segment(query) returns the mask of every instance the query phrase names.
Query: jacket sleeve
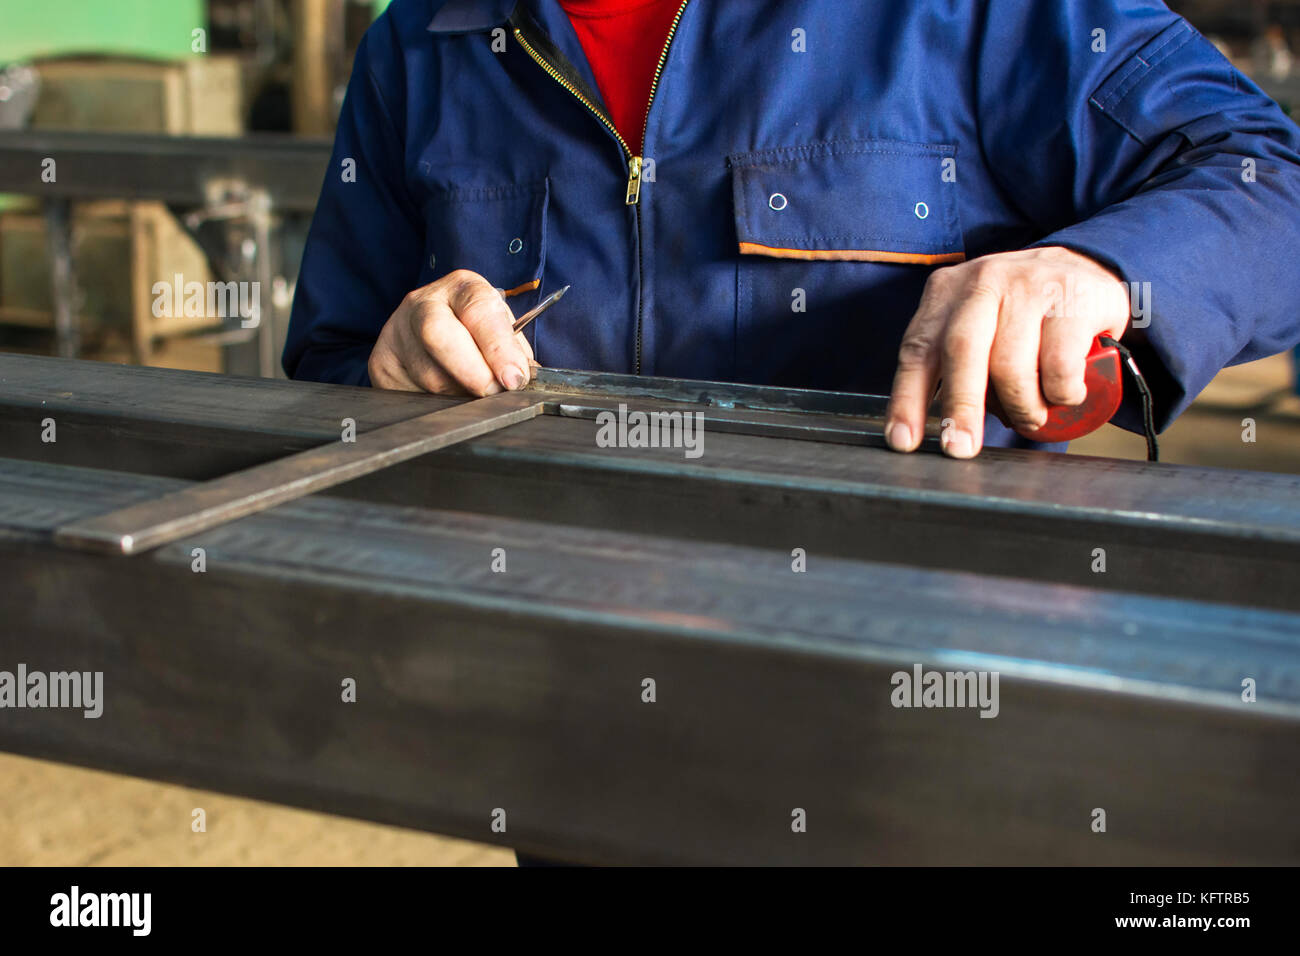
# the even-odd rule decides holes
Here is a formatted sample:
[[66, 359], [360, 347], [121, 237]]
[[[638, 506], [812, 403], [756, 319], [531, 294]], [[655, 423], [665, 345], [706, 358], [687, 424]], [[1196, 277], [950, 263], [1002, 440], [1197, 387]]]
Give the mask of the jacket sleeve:
[[401, 111], [404, 95], [391, 17], [386, 13], [371, 26], [358, 50], [339, 121], [333, 152], [305, 247], [282, 364], [290, 378], [368, 386], [367, 360], [382, 326], [417, 281], [424, 242], [419, 210], [406, 189]]
[[[1157, 0], [984, 0], [974, 83], [982, 148], [998, 185], [1042, 238], [1032, 245], [1061, 245], [1099, 261], [1129, 284], [1137, 316], [1125, 339], [1154, 391], [1157, 428], [1168, 426], [1221, 368], [1284, 351], [1300, 340], [1300, 132], [1281, 110], [1196, 31]], [[1128, 393], [1115, 424], [1141, 432], [1137, 395]]]

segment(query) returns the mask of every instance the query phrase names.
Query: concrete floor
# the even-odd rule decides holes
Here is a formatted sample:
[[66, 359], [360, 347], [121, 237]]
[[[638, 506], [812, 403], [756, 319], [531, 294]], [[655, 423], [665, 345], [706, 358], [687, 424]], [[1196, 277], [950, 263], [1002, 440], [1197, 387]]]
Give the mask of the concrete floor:
[[[194, 790], [0, 754], [0, 865], [402, 865], [513, 866], [513, 853], [498, 848]], [[1177, 463], [1300, 473], [1300, 400], [1285, 397], [1290, 373], [1289, 359], [1279, 357], [1224, 372], [1162, 439], [1163, 460]], [[1073, 453], [1140, 459], [1146, 457], [1143, 439], [1109, 426], [1072, 446]], [[207, 832], [191, 832], [192, 809], [206, 810]], [[1256, 419], [1256, 442], [1242, 442], [1242, 418]]]
[[[494, 847], [132, 778], [7, 755], [0, 756], [0, 866], [27, 865], [57, 866], [240, 865], [374, 865], [514, 866], [513, 852]], [[206, 833], [191, 832], [194, 808], [206, 811]]]
[[[1300, 474], [1300, 398], [1290, 393], [1291, 359], [1284, 355], [1224, 370], [1193, 404], [1160, 438], [1161, 460], [1172, 463]], [[1140, 437], [1110, 426], [1071, 444], [1071, 453], [1144, 460], [1146, 442]], [[1255, 421], [1255, 442], [1243, 442], [1244, 419]]]

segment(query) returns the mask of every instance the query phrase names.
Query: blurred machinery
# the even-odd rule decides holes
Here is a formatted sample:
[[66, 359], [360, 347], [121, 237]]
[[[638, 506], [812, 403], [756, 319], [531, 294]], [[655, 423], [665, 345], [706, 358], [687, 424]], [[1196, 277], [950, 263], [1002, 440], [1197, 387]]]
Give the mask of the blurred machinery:
[[35, 103], [39, 88], [39, 76], [35, 70], [20, 63], [0, 68], [0, 129], [19, 129], [26, 126]]
[[[152, 0], [130, 0], [94, 41], [68, 35], [54, 8], [0, 45], [0, 57], [25, 51], [31, 63], [13, 64], [0, 73], [0, 178], [7, 192], [31, 198], [0, 197], [0, 348], [167, 364], [166, 347], [181, 339], [216, 356], [200, 367], [275, 377], [301, 252], [355, 48], [379, 7], [370, 0], [214, 0], [167, 5], [167, 19], [154, 22]], [[157, 315], [154, 287], [178, 275], [187, 283], [256, 284], [255, 314]]]
[[1170, 7], [1184, 16], [1216, 44], [1235, 65], [1249, 75], [1294, 116], [1300, 102], [1300, 0], [1168, 0]]

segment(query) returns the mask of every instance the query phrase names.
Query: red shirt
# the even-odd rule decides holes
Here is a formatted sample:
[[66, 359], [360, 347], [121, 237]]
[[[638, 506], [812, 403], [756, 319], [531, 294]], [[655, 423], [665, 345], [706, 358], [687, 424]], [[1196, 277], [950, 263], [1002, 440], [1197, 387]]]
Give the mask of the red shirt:
[[559, 0], [567, 13], [590, 64], [610, 118], [635, 155], [642, 150], [643, 131], [655, 70], [681, 0]]

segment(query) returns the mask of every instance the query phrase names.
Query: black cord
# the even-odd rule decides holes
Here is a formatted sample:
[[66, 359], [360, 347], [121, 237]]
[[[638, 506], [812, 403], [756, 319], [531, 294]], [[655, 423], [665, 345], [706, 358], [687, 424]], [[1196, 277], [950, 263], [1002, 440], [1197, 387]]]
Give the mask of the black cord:
[[1159, 460], [1159, 451], [1154, 420], [1153, 397], [1149, 387], [1141, 373], [1129, 349], [1110, 337], [1103, 335], [1099, 339], [1103, 346], [1115, 347], [1122, 357], [1124, 366], [1128, 371], [1130, 377], [1140, 393], [1143, 413], [1143, 425], [1147, 447], [1147, 460], [1154, 462]]

